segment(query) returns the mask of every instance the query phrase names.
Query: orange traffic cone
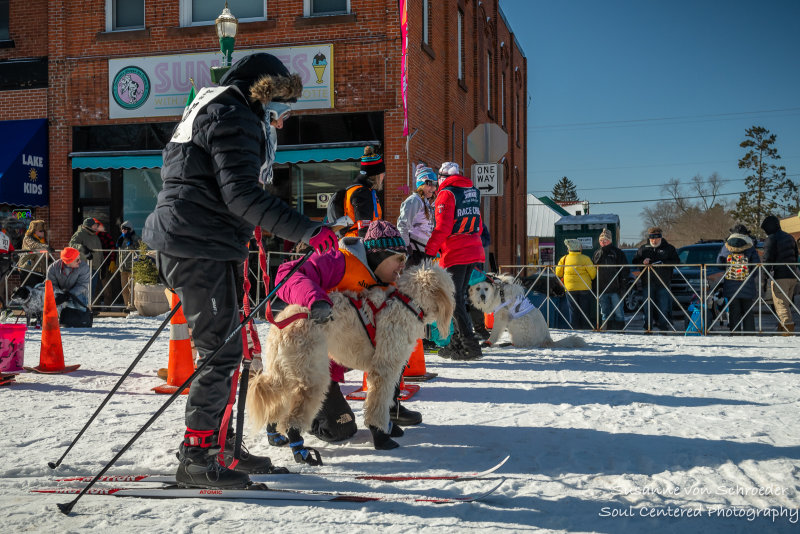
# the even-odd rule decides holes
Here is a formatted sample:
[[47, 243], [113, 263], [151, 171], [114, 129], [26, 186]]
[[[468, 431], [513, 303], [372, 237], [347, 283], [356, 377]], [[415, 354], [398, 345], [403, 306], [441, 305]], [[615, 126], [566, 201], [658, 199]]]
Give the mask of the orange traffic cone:
[[[400, 386], [399, 384], [400, 391], [399, 400], [404, 401], [409, 399], [420, 390], [420, 385], [406, 384], [401, 376]], [[367, 374], [365, 371], [363, 378], [362, 387], [346, 395], [345, 398], [349, 400], [365, 400], [368, 388], [367, 381]]]
[[407, 363], [403, 373], [403, 378], [411, 382], [422, 382], [430, 380], [439, 375], [436, 373], [427, 373], [426, 368], [422, 339], [419, 339]]
[[79, 368], [80, 364], [65, 366], [57, 306], [51, 280], [46, 280], [45, 287], [44, 306], [41, 331], [42, 332], [40, 354], [40, 364], [35, 367], [25, 367], [25, 369], [33, 372], [47, 374], [61, 374], [74, 371]]
[[[179, 388], [194, 371], [194, 363], [192, 355], [192, 349], [188, 325], [182, 309], [179, 309], [172, 318], [170, 322], [170, 331], [169, 354], [166, 383], [151, 389], [157, 393], [166, 394], [172, 394]], [[172, 309], [178, 302], [178, 294], [172, 293], [170, 297]], [[181, 394], [187, 394], [189, 390], [188, 386]]]

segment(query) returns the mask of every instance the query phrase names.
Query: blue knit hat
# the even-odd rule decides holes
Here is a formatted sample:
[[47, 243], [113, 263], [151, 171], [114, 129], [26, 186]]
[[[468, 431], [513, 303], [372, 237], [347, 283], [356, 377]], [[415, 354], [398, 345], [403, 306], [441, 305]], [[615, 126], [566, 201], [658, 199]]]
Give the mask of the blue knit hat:
[[432, 168], [425, 166], [422, 162], [416, 166], [415, 173], [415, 186], [417, 189], [422, 186], [428, 181], [432, 182], [436, 185], [437, 179], [436, 173], [431, 169]]

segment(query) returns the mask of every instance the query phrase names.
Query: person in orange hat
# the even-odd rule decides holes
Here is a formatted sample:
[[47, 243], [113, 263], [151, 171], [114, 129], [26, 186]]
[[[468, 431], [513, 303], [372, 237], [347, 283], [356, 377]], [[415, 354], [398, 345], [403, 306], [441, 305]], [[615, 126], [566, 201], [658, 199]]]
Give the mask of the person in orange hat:
[[80, 252], [74, 247], [65, 247], [60, 254], [60, 259], [53, 263], [47, 271], [47, 279], [52, 281], [56, 302], [59, 306], [59, 314], [65, 306], [86, 310], [88, 306], [88, 288], [90, 281], [90, 269], [86, 262], [81, 261]]

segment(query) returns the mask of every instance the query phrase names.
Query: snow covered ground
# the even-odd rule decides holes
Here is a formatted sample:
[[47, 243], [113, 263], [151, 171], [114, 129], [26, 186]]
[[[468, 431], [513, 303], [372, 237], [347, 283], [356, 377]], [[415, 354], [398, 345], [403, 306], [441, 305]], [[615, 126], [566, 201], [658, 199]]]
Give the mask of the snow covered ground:
[[[91, 330], [62, 330], [66, 364], [81, 363], [79, 371], [65, 375], [19, 375], [17, 384], [0, 388], [0, 416], [5, 423], [0, 445], [0, 508], [4, 532], [374, 532], [383, 531], [458, 532], [479, 529], [510, 532], [799, 532], [800, 486], [800, 354], [797, 337], [692, 337], [584, 333], [589, 346], [581, 349], [488, 349], [480, 362], [451, 362], [428, 354], [428, 370], [439, 373], [408, 405], [423, 412], [423, 425], [407, 428], [398, 450], [374, 451], [366, 428], [345, 444], [329, 445], [311, 438], [306, 442], [320, 450], [327, 465], [320, 468], [297, 467], [287, 449], [268, 447], [265, 435], [245, 437], [251, 451], [269, 454], [275, 463], [306, 473], [424, 473], [432, 475], [483, 470], [510, 453], [512, 457], [490, 481], [410, 481], [391, 485], [340, 478], [322, 483], [316, 477], [276, 476], [275, 487], [318, 484], [317, 489], [442, 496], [477, 491], [506, 476], [505, 484], [485, 502], [451, 505], [408, 503], [323, 503], [318, 505], [190, 500], [147, 500], [89, 496], [82, 499], [68, 518], [57, 511], [56, 504], [72, 497], [29, 493], [31, 489], [55, 486], [52, 477], [96, 473], [167, 398], [149, 390], [160, 383], [155, 371], [167, 363], [168, 333], [164, 333], [55, 473], [46, 464], [57, 460], [162, 320], [132, 316], [126, 319], [99, 318]], [[176, 466], [174, 453], [183, 430], [183, 400], [177, 401], [112, 468], [113, 473], [172, 473]], [[29, 332], [26, 339], [26, 366], [38, 363], [40, 332]], [[351, 371], [344, 392], [356, 389], [362, 377]], [[351, 402], [360, 424], [362, 404]], [[268, 326], [259, 324], [262, 342]]]

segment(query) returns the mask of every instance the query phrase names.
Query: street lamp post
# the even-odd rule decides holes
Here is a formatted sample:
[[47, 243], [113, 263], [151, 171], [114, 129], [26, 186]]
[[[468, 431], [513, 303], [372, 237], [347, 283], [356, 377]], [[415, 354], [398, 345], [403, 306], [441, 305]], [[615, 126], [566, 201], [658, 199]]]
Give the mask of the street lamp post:
[[233, 16], [226, 1], [223, 11], [215, 21], [216, 32], [219, 39], [221, 52], [223, 56], [222, 67], [211, 67], [211, 78], [214, 83], [218, 83], [221, 78], [230, 67], [232, 63], [232, 57], [238, 25], [238, 19]]

